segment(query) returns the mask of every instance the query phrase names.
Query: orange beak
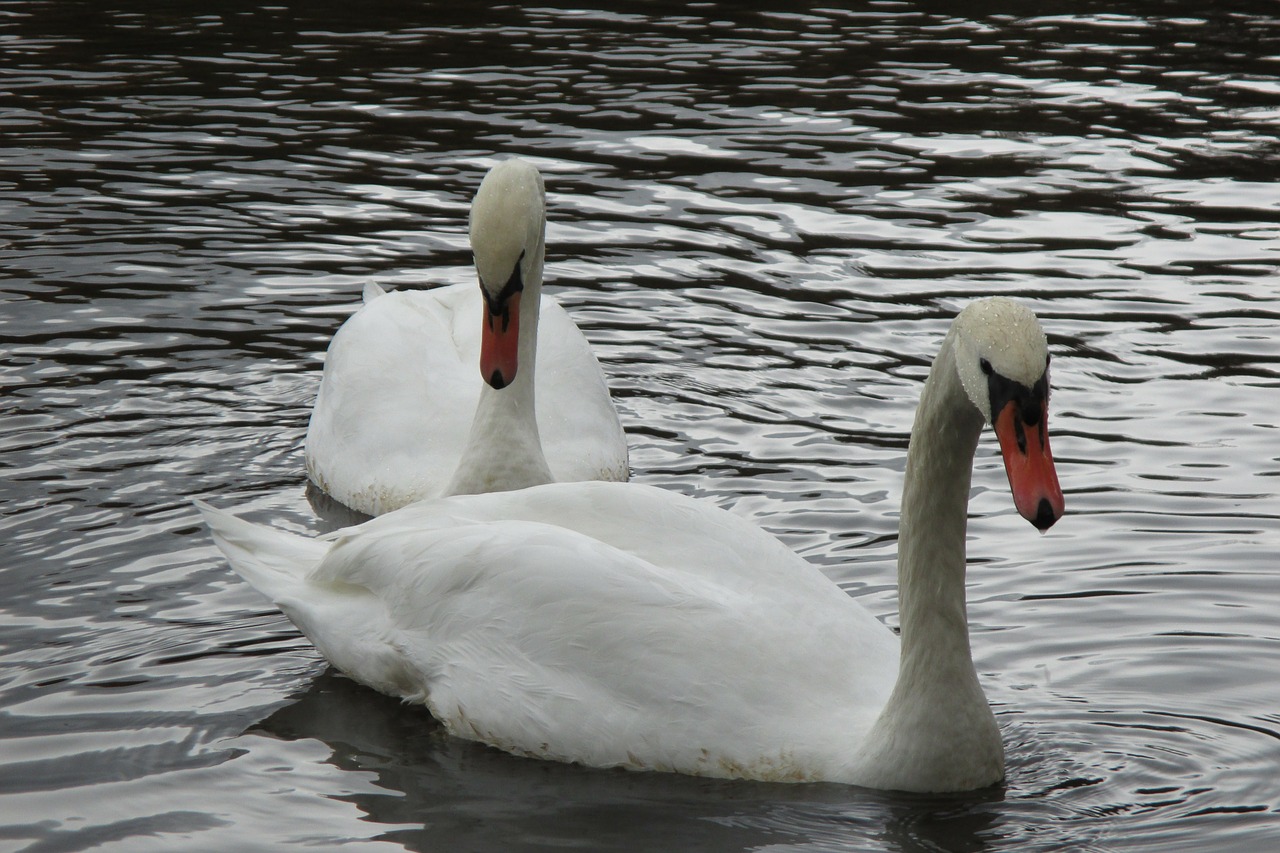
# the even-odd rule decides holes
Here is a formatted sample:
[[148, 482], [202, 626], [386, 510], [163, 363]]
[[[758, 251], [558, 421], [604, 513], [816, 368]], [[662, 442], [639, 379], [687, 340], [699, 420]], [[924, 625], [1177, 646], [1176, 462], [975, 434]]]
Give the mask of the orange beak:
[[1047, 423], [1047, 402], [1041, 402], [1039, 422], [1033, 426], [1026, 425], [1015, 402], [1010, 402], [999, 412], [995, 426], [1016, 508], [1021, 515], [1043, 532], [1053, 525], [1064, 514], [1065, 502], [1059, 484], [1048, 440]]
[[481, 337], [480, 370], [485, 381], [495, 389], [501, 389], [511, 384], [516, 375], [518, 366], [519, 314], [521, 292], [517, 291], [497, 306], [486, 301]]

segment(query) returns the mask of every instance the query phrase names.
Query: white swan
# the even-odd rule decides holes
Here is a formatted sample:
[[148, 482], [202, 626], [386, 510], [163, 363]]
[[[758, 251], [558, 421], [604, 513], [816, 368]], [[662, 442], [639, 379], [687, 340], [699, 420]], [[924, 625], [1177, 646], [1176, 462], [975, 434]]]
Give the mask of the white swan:
[[513, 158], [496, 165], [483, 180], [471, 208], [470, 236], [481, 287], [457, 285], [432, 290], [385, 293], [374, 284], [366, 288], [366, 304], [342, 325], [331, 343], [304, 445], [308, 477], [333, 498], [366, 514], [377, 515], [423, 498], [521, 488], [539, 483], [593, 479], [626, 480], [629, 472], [626, 440], [599, 366], [587, 342], [567, 314], [551, 298], [542, 298], [545, 218], [544, 183], [535, 166]]
[[1046, 339], [1032, 312], [1005, 298], [968, 306], [955, 321], [925, 384], [908, 452], [898, 560], [902, 641], [822, 574], [754, 524], [702, 502], [645, 485], [612, 483], [551, 484], [519, 491], [425, 501], [318, 541], [252, 524], [201, 504], [206, 520], [235, 570], [278, 605], [336, 667], [376, 690], [425, 704], [449, 732], [519, 754], [587, 764], [782, 781], [822, 780], [918, 791], [966, 790], [996, 783], [1003, 777], [1002, 741], [971, 661], [965, 611], [965, 528], [972, 462], [983, 423], [994, 419], [1017, 509], [1043, 531], [1064, 511], [1046, 433], [1048, 392]]

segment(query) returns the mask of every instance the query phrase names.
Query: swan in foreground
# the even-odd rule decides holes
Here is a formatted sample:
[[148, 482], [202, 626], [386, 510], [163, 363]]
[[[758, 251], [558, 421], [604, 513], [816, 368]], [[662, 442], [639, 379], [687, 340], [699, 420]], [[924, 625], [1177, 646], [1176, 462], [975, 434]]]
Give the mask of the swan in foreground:
[[971, 661], [965, 603], [965, 530], [973, 458], [984, 422], [994, 423], [1018, 512], [1044, 531], [1064, 510], [1047, 436], [1048, 356], [1045, 337], [1031, 310], [999, 297], [972, 304], [956, 318], [925, 383], [908, 450], [898, 555], [901, 640], [819, 571], [755, 525], [707, 503], [645, 485], [601, 482], [545, 485], [518, 491], [425, 501], [317, 541], [250, 523], [201, 504], [201, 511], [234, 569], [284, 611], [334, 666], [373, 689], [425, 705], [450, 733], [518, 754], [590, 765], [781, 781], [830, 781], [913, 791], [967, 790], [994, 784], [1004, 776], [1001, 738]]
[[331, 342], [305, 442], [307, 475], [319, 488], [350, 508], [375, 516], [422, 498], [513, 489], [556, 481], [628, 479], [627, 443], [599, 365], [583, 335], [555, 301], [541, 296], [544, 257], [545, 201], [542, 177], [534, 166], [514, 158], [495, 166], [483, 180], [471, 207], [470, 238], [481, 287], [462, 284], [425, 291], [384, 292], [375, 285], [366, 286], [364, 306], [345, 322]]

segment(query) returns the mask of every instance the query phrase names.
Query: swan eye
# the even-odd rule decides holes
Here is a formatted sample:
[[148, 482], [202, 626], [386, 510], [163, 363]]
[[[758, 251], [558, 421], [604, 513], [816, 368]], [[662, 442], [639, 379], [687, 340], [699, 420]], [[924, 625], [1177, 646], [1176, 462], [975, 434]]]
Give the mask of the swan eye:
[[990, 376], [993, 370], [989, 361], [984, 358], [980, 358], [980, 368], [985, 375]]

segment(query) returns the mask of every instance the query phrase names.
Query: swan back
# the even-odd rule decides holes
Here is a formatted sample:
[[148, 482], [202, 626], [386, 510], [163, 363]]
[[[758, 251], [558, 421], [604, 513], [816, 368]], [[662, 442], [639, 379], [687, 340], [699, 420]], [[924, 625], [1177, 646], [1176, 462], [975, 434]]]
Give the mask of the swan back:
[[818, 571], [761, 528], [703, 502], [643, 485], [594, 482], [544, 485], [524, 490], [420, 502], [313, 544], [280, 531], [252, 532], [253, 525], [201, 507], [233, 566], [257, 586], [256, 562], [289, 562], [289, 584], [268, 593], [331, 662], [353, 678], [386, 693], [425, 703], [450, 732], [521, 754], [587, 764], [790, 781], [840, 778], [843, 763], [888, 697], [897, 665], [897, 643], [891, 632]]

